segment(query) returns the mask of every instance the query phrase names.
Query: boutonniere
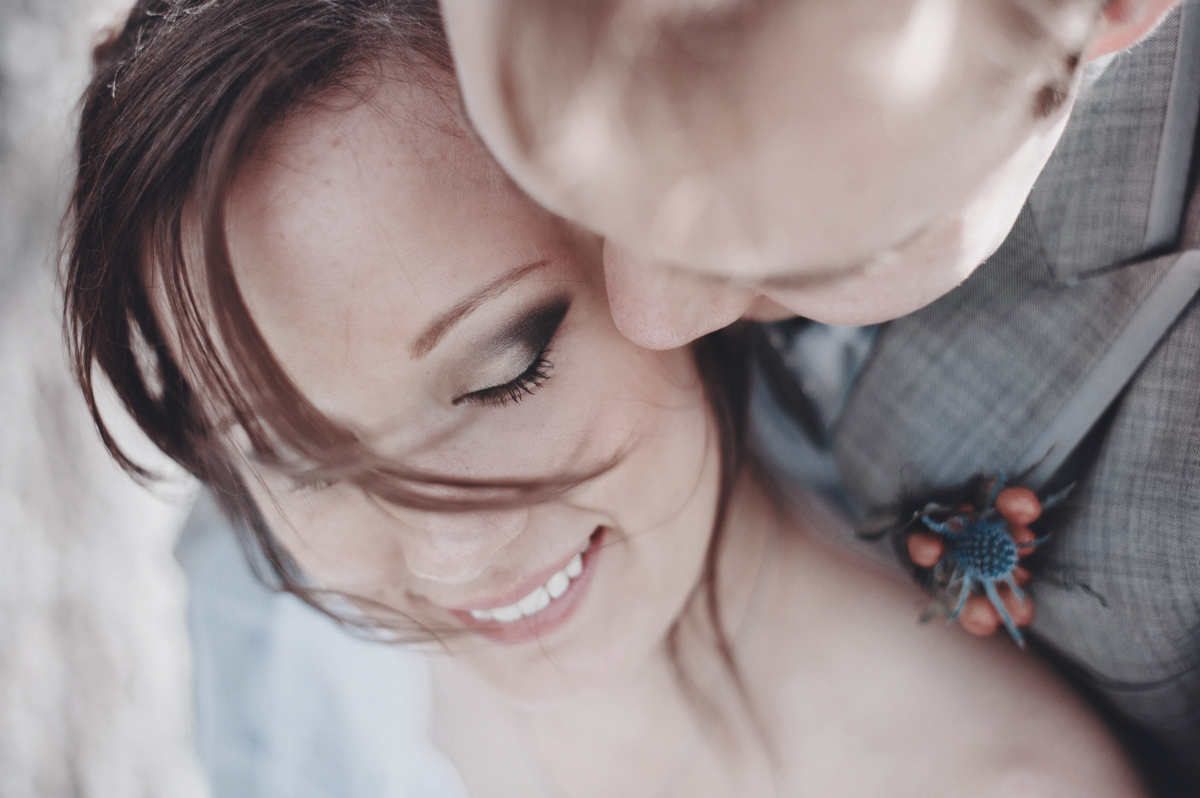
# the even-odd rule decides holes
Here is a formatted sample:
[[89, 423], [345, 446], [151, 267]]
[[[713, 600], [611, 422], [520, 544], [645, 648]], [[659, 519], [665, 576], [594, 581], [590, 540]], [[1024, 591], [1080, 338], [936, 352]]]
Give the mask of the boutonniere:
[[[921, 622], [937, 616], [956, 621], [972, 594], [984, 595], [998, 612], [1008, 632], [1023, 649], [1025, 640], [1000, 596], [998, 586], [1007, 585], [1024, 607], [1026, 599], [1021, 587], [1030, 577], [1019, 561], [1049, 539], [1049, 535], [1038, 537], [1029, 526], [1041, 516], [1042, 512], [1064, 501], [1073, 484], [1043, 499], [1026, 487], [1006, 488], [1007, 476], [1004, 471], [997, 475], [977, 475], [966, 482], [906, 501], [905, 506], [867, 523], [857, 534], [868, 541], [889, 538], [897, 555], [932, 598], [921, 617]], [[925, 556], [922, 547], [933, 552]]]

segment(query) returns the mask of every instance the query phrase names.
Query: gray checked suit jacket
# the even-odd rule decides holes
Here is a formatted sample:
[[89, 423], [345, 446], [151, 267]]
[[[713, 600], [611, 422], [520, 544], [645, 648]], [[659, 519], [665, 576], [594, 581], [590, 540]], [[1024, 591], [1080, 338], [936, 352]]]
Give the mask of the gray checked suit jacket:
[[[1200, 0], [1187, 0], [1146, 41], [1089, 66], [1082, 95], [1065, 134], [1005, 244], [964, 284], [931, 306], [883, 327], [832, 435], [834, 448], [845, 485], [864, 508], [879, 509], [895, 503], [906, 490], [957, 483], [973, 474], [1011, 469], [1074, 395], [1140, 305], [1185, 251], [1200, 249], [1200, 204], [1195, 195], [1197, 117], [1200, 112]], [[1116, 712], [1143, 729], [1195, 774], [1200, 772], [1200, 302], [1192, 301], [1160, 340], [1089, 436], [1070, 475], [1077, 487], [1048, 530], [1054, 537], [1038, 554], [1060, 572], [1074, 573], [1104, 599], [1050, 580], [1035, 582], [1035, 636], [1069, 661]]]

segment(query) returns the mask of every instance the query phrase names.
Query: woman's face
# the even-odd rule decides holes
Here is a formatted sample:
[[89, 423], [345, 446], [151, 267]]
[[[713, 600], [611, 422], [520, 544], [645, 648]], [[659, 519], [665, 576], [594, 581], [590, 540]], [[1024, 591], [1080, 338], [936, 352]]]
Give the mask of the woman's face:
[[546, 479], [594, 471], [616, 459], [616, 465], [552, 499], [531, 506], [472, 512], [431, 512], [387, 504], [348, 484], [298, 489], [281, 476], [247, 464], [256, 500], [280, 541], [319, 585], [394, 607], [430, 627], [470, 631], [443, 637], [447, 646], [497, 687], [525, 701], [539, 701], [614, 681], [634, 668], [661, 640], [699, 578], [718, 496], [718, 439], [689, 351], [639, 349], [618, 334], [609, 314], [597, 241], [582, 238], [532, 203], [510, 183], [456, 121], [454, 93], [390, 78], [365, 98], [341, 96], [298, 114], [270, 134], [236, 178], [228, 208], [228, 232], [235, 273], [252, 315], [286, 372], [320, 411], [366, 435], [380, 453], [406, 466], [448, 477], [491, 480]]

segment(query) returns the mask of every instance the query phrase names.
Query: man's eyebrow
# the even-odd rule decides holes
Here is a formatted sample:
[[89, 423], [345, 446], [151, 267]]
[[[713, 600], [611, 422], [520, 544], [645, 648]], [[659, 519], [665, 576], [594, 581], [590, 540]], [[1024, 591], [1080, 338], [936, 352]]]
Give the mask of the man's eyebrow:
[[436, 346], [449, 330], [485, 302], [497, 296], [533, 272], [549, 265], [549, 259], [542, 259], [513, 269], [470, 295], [446, 312], [437, 317], [413, 343], [410, 349], [412, 359], [419, 359], [425, 356]]

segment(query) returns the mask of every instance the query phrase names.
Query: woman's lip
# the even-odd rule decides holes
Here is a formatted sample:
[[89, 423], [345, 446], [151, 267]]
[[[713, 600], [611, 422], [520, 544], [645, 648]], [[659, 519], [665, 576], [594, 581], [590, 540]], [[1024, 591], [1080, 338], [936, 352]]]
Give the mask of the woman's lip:
[[[455, 605], [441, 605], [446, 609], [456, 613], [469, 613], [473, 611], [484, 611], [509, 606], [516, 603], [544, 584], [556, 573], [564, 569], [570, 561], [580, 551], [576, 550], [564, 558], [556, 565], [549, 567], [531, 575], [499, 595]], [[586, 544], [582, 548], [590, 548], [598, 540], [603, 528], [599, 526], [589, 537]]]
[[489, 639], [493, 643], [509, 645], [519, 644], [544, 637], [563, 625], [572, 615], [595, 573], [605, 530], [603, 526], [590, 538], [591, 544], [583, 555], [583, 569], [579, 576], [572, 579], [566, 591], [538, 613], [509, 622], [503, 622], [492, 619], [482, 620], [474, 617], [470, 611], [454, 610], [450, 611], [463, 627]]

